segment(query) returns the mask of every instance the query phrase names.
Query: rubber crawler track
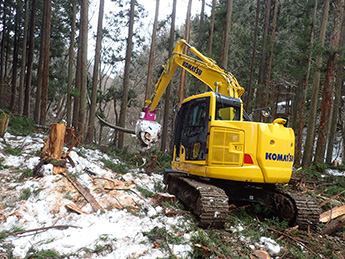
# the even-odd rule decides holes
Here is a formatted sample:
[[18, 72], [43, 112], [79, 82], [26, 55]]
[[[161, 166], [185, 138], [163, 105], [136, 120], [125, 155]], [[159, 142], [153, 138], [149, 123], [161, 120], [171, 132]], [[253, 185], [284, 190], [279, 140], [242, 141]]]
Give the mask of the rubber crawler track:
[[301, 194], [293, 193], [288, 193], [288, 194], [294, 201], [297, 209], [297, 213], [295, 221], [296, 226], [298, 224], [300, 229], [306, 229], [309, 227], [313, 229], [315, 229], [319, 221], [320, 210], [318, 206], [311, 198], [311, 196]]
[[[201, 226], [206, 227], [210, 226], [220, 228], [224, 226], [228, 214], [229, 206], [229, 198], [224, 189], [217, 186], [193, 179], [179, 173], [170, 173], [165, 175], [164, 181], [168, 186], [168, 192], [173, 194], [185, 204], [198, 219]], [[281, 218], [286, 220], [293, 225], [298, 225], [300, 229], [306, 229], [308, 228], [315, 229], [319, 221], [319, 216], [320, 212], [319, 208], [312, 198], [313, 197], [307, 195], [296, 193], [287, 192], [276, 186], [274, 189], [261, 189], [261, 192], [264, 192], [271, 197], [268, 204], [262, 204], [272, 208]]]
[[183, 177], [178, 176], [173, 174], [169, 174], [167, 179], [168, 185], [168, 189], [169, 193], [173, 194], [179, 198], [192, 212], [199, 220], [199, 224], [203, 227], [210, 227], [221, 228], [223, 227], [227, 217], [229, 208], [228, 196], [226, 194], [223, 189], [213, 185], [197, 181], [189, 178]]

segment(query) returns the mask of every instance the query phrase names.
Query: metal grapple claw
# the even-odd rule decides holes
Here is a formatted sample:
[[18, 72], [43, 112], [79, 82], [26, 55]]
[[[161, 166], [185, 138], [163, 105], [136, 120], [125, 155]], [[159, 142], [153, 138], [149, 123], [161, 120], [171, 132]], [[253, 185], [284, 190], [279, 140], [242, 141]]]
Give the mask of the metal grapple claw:
[[141, 146], [147, 149], [151, 148], [154, 143], [157, 142], [160, 137], [161, 127], [161, 126], [157, 121], [142, 120], [141, 119], [137, 121], [135, 131], [137, 138], [140, 142]]

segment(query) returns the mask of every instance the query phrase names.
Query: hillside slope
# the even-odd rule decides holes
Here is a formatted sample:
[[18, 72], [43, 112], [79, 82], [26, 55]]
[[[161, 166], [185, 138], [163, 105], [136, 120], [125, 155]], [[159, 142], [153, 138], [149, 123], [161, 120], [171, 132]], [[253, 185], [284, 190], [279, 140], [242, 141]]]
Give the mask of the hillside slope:
[[225, 230], [200, 229], [193, 218], [178, 201], [168, 203], [157, 201], [157, 193], [164, 192], [161, 173], [148, 171], [135, 166], [125, 172], [119, 173], [105, 167], [104, 162], [120, 165], [122, 161], [96, 150], [82, 148], [74, 148], [70, 155], [74, 165], [67, 163], [68, 174], [75, 177], [83, 186], [87, 188], [103, 209], [94, 213], [91, 206], [64, 175], [53, 175], [52, 164], [45, 164], [41, 170], [43, 177], [36, 178], [32, 177], [32, 170], [40, 161], [39, 155], [44, 143], [45, 136], [41, 134], [23, 137], [7, 133], [0, 146], [0, 258], [242, 258], [253, 258], [263, 250], [275, 258], [345, 258], [345, 249], [343, 231], [335, 237], [322, 237], [317, 233], [307, 233], [288, 226], [274, 217], [255, 216], [261, 209], [254, 206], [239, 208], [234, 207], [229, 216], [229, 221]]

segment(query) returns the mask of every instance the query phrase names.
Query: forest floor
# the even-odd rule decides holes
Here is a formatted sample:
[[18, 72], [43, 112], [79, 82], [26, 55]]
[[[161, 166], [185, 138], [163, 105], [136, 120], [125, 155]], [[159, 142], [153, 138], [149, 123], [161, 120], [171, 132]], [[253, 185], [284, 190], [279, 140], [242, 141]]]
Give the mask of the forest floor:
[[[72, 176], [88, 189], [102, 209], [95, 213], [92, 207], [68, 180], [65, 175], [53, 175], [53, 164], [44, 164], [41, 170], [42, 177], [33, 177], [32, 170], [40, 162], [40, 154], [46, 135], [36, 133], [24, 136], [15, 135], [10, 130], [0, 142], [0, 258], [237, 258], [295, 258], [345, 258], [345, 227], [341, 228], [331, 235], [321, 235], [326, 223], [320, 223], [316, 230], [302, 231], [273, 216], [264, 208], [252, 205], [240, 207], [232, 206], [225, 229], [205, 229], [199, 228], [195, 219], [178, 200], [160, 201], [157, 197], [167, 195], [162, 180], [162, 168], [167, 166], [170, 159], [167, 155], [156, 152], [143, 157], [138, 154], [130, 154], [126, 152], [111, 152], [103, 153], [96, 149], [82, 147], [74, 148], [70, 154], [73, 164], [67, 163], [68, 175]], [[345, 204], [345, 194], [330, 198], [345, 190], [344, 170], [340, 167], [329, 168], [321, 165], [305, 169], [295, 170], [288, 188], [297, 192], [310, 194], [319, 204], [328, 201], [320, 210], [324, 211]]]

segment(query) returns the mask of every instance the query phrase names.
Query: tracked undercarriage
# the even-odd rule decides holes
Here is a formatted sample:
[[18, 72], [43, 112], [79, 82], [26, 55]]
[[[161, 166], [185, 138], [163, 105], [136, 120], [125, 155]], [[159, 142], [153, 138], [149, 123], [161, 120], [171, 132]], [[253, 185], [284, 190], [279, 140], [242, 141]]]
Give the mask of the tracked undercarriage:
[[166, 171], [164, 178], [164, 183], [168, 185], [168, 192], [176, 196], [189, 208], [199, 221], [201, 226], [223, 227], [226, 220], [229, 208], [229, 202], [234, 202], [257, 203], [266, 206], [275, 214], [292, 225], [298, 225], [300, 229], [315, 228], [319, 218], [319, 209], [316, 203], [312, 200], [310, 196], [286, 192], [274, 184], [261, 184], [247, 183], [210, 179], [205, 179], [173, 171]]

